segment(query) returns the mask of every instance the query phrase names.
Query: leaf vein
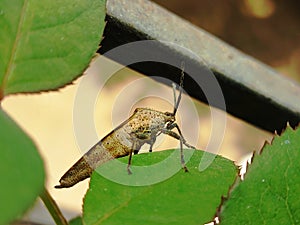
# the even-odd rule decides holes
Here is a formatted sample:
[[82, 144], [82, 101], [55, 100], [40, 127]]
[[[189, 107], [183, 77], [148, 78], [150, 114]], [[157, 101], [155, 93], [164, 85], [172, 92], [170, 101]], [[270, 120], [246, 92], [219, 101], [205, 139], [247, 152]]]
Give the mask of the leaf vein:
[[16, 35], [11, 53], [10, 59], [9, 60], [8, 65], [4, 74], [3, 82], [0, 89], [2, 90], [3, 94], [5, 94], [5, 88], [7, 84], [10, 75], [11, 75], [13, 68], [13, 64], [16, 58], [17, 48], [18, 44], [19, 46], [21, 35], [21, 29], [26, 17], [27, 9], [26, 11], [28, 4], [28, 0], [25, 0], [21, 11], [20, 18]]
[[103, 217], [98, 220], [96, 224], [99, 225], [104, 221], [110, 217], [121, 209], [125, 207], [126, 205], [130, 205], [129, 204], [132, 200], [136, 200], [138, 198], [136, 197], [144, 196], [147, 191], [148, 193], [149, 189], [148, 189], [144, 190], [144, 191], [140, 193], [136, 196], [130, 198], [126, 201], [125, 201], [117, 207], [116, 207], [112, 210], [104, 215]]
[[33, 33], [34, 32], [38, 32], [43, 31], [49, 29], [56, 28], [62, 26], [67, 25], [72, 23], [82, 16], [86, 10], [83, 10], [79, 12], [75, 15], [74, 16], [64, 20], [57, 20], [62, 22], [57, 23], [54, 23], [51, 25], [48, 24], [44, 26], [37, 26], [30, 30], [32, 31], [29, 32]]

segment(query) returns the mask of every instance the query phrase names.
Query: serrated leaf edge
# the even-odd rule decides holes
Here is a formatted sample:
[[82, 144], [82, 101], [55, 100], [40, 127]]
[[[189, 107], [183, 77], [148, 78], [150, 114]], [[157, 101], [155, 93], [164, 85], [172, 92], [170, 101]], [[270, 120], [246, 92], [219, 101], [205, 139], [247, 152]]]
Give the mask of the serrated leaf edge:
[[[252, 164], [256, 157], [262, 154], [266, 146], [270, 146], [272, 145], [275, 138], [277, 138], [281, 137], [284, 133], [286, 131], [289, 129], [294, 132], [296, 131], [294, 130], [300, 129], [300, 122], [294, 129], [287, 121], [286, 127], [282, 130], [280, 134], [279, 135], [275, 129], [274, 134], [274, 135], [271, 141], [272, 142], [267, 141], [266, 140], [260, 150], [256, 151], [253, 151], [253, 155], [252, 155], [250, 163], [248, 162], [247, 161], [246, 167], [246, 171], [244, 175], [246, 177], [247, 175], [248, 167]], [[220, 214], [221, 216], [222, 208], [223, 206], [226, 201], [229, 200], [232, 192], [243, 180], [241, 178], [240, 173], [238, 173], [235, 180], [231, 186], [230, 186], [226, 197], [222, 195], [221, 198], [221, 202], [218, 208], [217, 209], [215, 216], [219, 218], [219, 223], [221, 223]], [[216, 224], [214, 220], [214, 224]]]

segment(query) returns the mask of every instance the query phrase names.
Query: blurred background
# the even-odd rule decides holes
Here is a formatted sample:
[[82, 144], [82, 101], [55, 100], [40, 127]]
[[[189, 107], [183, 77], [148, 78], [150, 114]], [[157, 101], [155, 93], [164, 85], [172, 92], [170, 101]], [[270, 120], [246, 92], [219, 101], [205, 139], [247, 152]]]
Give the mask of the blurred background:
[[220, 1], [216, 0], [189, 0], [185, 1], [175, 0], [168, 1], [164, 0], [155, 0], [153, 1], [200, 27], [213, 34], [231, 45], [256, 58], [280, 71], [283, 74], [300, 82], [300, 16], [299, 12], [300, 6], [300, 2], [291, 0], [282, 1], [278, 0], [224, 0]]
[[[300, 7], [300, 2], [289, 0], [284, 1], [274, 0], [225, 0], [221, 1], [215, 0], [155, 0], [155, 2], [194, 24], [204, 29], [237, 48], [269, 65], [296, 82], [300, 82], [300, 15], [298, 11]], [[79, 150], [73, 130], [73, 106], [78, 87], [83, 78], [79, 78], [75, 83], [57, 91], [39, 94], [10, 96], [4, 100], [3, 107], [33, 139], [37, 145], [44, 160], [47, 173], [47, 187], [63, 211], [67, 218], [71, 218], [80, 215], [83, 197], [88, 187], [88, 180], [82, 182], [70, 189], [58, 190], [54, 188], [65, 171], [76, 161], [80, 158], [84, 150]], [[117, 125], [116, 121], [122, 121], [137, 107], [148, 107], [163, 111], [172, 111], [172, 103], [158, 97], [152, 98], [139, 98], [141, 93], [153, 88], [148, 82], [139, 86], [129, 97], [136, 100], [133, 104], [115, 105], [119, 98], [124, 95], [124, 88], [145, 76], [125, 68], [120, 71], [107, 82], [98, 97], [95, 107], [94, 117], [95, 125], [99, 139], [105, 135]], [[253, 151], [259, 151], [265, 142], [272, 140], [272, 134], [258, 129], [240, 120], [228, 115], [224, 139], [218, 153], [233, 160], [238, 164], [250, 156]], [[200, 149], [204, 149], [210, 137], [211, 120], [209, 107], [193, 100], [198, 117], [199, 129], [198, 140], [191, 140], [188, 129], [183, 129], [186, 139]], [[28, 214], [26, 219], [42, 223], [51, 223], [51, 218], [43, 208], [42, 203], [38, 201], [34, 211]], [[89, 77], [89, 73], [95, 73], [100, 77], [105, 68], [116, 65], [113, 61], [107, 60], [101, 63], [93, 62], [91, 68], [84, 74]], [[179, 144], [170, 138], [163, 138], [154, 150], [161, 150], [175, 147]], [[172, 96], [172, 89], [161, 85], [157, 89], [157, 96]], [[189, 110], [181, 107], [179, 117], [180, 122], [183, 115], [189, 114]], [[82, 118], [82, 123], [90, 118]], [[94, 145], [97, 140], [89, 145]], [[189, 121], [191, 125], [195, 121]], [[87, 139], [90, 134], [86, 133]]]

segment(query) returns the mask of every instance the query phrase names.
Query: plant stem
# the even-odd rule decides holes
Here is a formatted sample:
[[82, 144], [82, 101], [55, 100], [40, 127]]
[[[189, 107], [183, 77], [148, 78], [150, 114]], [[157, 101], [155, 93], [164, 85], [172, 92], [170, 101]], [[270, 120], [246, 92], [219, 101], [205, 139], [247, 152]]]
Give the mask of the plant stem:
[[66, 219], [64, 217], [62, 213], [58, 207], [56, 203], [50, 194], [45, 187], [44, 190], [40, 197], [44, 203], [51, 215], [53, 219], [57, 225], [68, 225], [68, 223]]

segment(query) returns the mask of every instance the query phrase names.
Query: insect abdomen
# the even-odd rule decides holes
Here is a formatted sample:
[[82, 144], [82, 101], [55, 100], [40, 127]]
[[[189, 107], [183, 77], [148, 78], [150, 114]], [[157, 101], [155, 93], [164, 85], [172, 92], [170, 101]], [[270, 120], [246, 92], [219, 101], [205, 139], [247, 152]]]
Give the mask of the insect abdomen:
[[92, 172], [99, 166], [108, 161], [112, 159], [121, 157], [125, 156], [129, 154], [131, 150], [131, 142], [124, 142], [124, 138], [126, 141], [126, 137], [124, 137], [124, 133], [121, 129], [115, 131], [111, 133], [105, 137], [99, 142], [94, 146], [82, 157], [64, 174], [60, 180], [60, 185], [55, 186], [55, 188], [65, 188], [70, 187], [83, 180], [91, 176]]
[[59, 181], [60, 183], [60, 185], [56, 185], [55, 188], [65, 188], [70, 187], [83, 180], [87, 178], [92, 174], [93, 170], [89, 165], [89, 164], [85, 158], [85, 156], [83, 156], [65, 173]]

